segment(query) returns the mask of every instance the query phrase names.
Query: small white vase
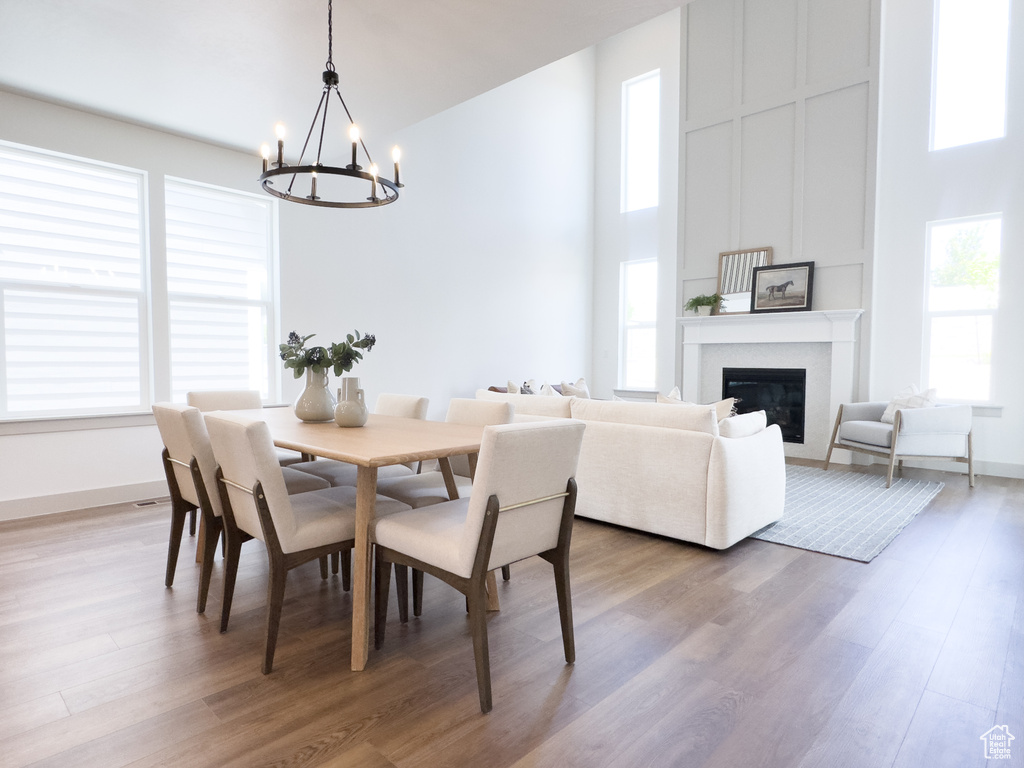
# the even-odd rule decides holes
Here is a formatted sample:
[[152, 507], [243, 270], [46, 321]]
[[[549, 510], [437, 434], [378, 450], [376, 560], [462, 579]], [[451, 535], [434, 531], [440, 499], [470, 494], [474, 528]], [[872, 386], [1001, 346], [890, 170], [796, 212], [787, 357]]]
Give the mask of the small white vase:
[[341, 427], [362, 427], [366, 422], [369, 415], [365, 403], [363, 390], [359, 388], [359, 377], [342, 377], [342, 387], [338, 389], [337, 405], [334, 410], [334, 421]]
[[336, 402], [334, 396], [328, 388], [328, 378], [326, 373], [315, 373], [311, 368], [307, 368], [305, 389], [299, 395], [294, 404], [295, 415], [304, 422], [327, 422], [333, 419]]
[[697, 312], [698, 316], [710, 316], [712, 309], [712, 307], [708, 305], [697, 306]]

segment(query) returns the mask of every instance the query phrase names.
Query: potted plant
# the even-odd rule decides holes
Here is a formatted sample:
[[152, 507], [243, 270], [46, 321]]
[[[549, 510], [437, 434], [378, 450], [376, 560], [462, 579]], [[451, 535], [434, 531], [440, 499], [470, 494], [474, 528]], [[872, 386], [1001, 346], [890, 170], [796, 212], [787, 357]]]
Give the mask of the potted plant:
[[296, 379], [306, 372], [306, 387], [295, 402], [294, 406], [296, 415], [303, 421], [317, 422], [334, 420], [337, 401], [327, 387], [327, 375], [331, 370], [337, 376], [350, 371], [363, 357], [361, 350], [369, 352], [377, 342], [374, 334], [361, 335], [358, 331], [347, 335], [346, 340], [340, 343], [332, 343], [329, 348], [318, 346], [305, 348], [305, 343], [316, 334], [300, 336], [294, 331], [289, 334], [287, 342], [279, 345], [280, 358], [284, 361], [284, 368], [292, 370]]
[[706, 316], [711, 314], [713, 308], [721, 302], [722, 298], [720, 294], [716, 293], [711, 295], [700, 295], [690, 298], [685, 305], [686, 310], [694, 311], [699, 315]]

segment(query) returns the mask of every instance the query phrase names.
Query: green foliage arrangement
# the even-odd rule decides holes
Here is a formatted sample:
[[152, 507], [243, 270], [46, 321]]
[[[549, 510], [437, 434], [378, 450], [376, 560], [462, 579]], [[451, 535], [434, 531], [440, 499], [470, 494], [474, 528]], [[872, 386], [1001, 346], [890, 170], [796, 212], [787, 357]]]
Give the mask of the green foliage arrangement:
[[701, 306], [709, 306], [714, 307], [722, 300], [722, 296], [716, 293], [711, 295], [701, 295], [695, 296], [688, 300], [685, 306], [685, 310], [694, 311]]
[[340, 343], [332, 343], [329, 348], [317, 346], [306, 349], [304, 345], [314, 334], [301, 337], [294, 331], [289, 334], [287, 342], [279, 345], [280, 357], [284, 362], [284, 368], [293, 370], [295, 378], [300, 378], [307, 368], [320, 375], [331, 369], [336, 377], [345, 372], [349, 372], [356, 363], [363, 358], [362, 350], [369, 352], [377, 342], [374, 334], [361, 335], [357, 330], [347, 335], [346, 341]]

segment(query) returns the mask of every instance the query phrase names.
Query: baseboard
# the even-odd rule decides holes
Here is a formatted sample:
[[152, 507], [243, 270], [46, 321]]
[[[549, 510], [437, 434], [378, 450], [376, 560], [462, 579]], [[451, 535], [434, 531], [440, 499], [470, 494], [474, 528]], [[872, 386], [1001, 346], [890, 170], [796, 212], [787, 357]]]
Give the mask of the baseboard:
[[155, 481], [121, 486], [80, 491], [4, 501], [0, 502], [0, 521], [26, 518], [102, 506], [166, 497], [168, 493], [166, 482]]

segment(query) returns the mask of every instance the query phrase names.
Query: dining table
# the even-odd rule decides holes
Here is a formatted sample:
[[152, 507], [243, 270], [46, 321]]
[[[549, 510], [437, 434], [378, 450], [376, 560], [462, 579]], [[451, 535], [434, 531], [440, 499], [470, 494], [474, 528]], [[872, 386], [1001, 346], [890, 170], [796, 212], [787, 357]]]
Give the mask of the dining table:
[[354, 559], [352, 574], [352, 619], [351, 670], [362, 671], [368, 662], [371, 610], [371, 528], [375, 515], [378, 467], [437, 460], [444, 477], [450, 499], [459, 498], [449, 460], [451, 456], [468, 455], [473, 466], [481, 443], [483, 427], [479, 426], [370, 414], [363, 427], [340, 427], [334, 422], [309, 423], [299, 420], [291, 409], [283, 407], [235, 411], [266, 422], [275, 445], [315, 457], [346, 462], [357, 466], [357, 488]]

